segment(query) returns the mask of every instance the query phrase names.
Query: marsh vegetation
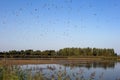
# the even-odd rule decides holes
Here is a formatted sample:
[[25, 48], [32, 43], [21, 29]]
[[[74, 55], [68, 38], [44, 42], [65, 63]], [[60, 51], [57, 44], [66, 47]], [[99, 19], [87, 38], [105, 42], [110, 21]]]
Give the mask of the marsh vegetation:
[[112, 80], [120, 80], [119, 74], [120, 72], [119, 68], [120, 64], [119, 62], [113, 62], [109, 61], [99, 62], [94, 61], [94, 62], [76, 63], [77, 62], [73, 63], [65, 63], [65, 62], [61, 64], [50, 63], [48, 64], [12, 64], [8, 63], [0, 66], [0, 80], [109, 80], [107, 79]]

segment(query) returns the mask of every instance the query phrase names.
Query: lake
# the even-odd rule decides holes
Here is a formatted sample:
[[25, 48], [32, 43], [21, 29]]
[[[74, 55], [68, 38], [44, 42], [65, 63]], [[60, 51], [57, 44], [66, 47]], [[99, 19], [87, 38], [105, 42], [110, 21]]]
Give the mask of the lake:
[[66, 80], [120, 80], [120, 62], [103, 61], [104, 62], [94, 62], [78, 63], [69, 63], [53, 64], [55, 63], [49, 64], [32, 64], [22, 65], [18, 65], [22, 70], [28, 72], [26, 71], [31, 72], [32, 77], [33, 76], [37, 74], [35, 73], [40, 73], [45, 79], [46, 80], [52, 80], [50, 79], [57, 80], [61, 80], [59, 79]]

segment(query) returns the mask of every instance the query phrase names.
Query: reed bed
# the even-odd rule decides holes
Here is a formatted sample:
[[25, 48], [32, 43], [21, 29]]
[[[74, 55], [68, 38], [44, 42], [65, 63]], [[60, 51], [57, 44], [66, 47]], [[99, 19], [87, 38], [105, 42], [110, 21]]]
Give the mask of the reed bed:
[[[39, 64], [37, 64], [33, 67], [29, 66], [31, 65], [26, 64], [26, 67], [23, 66], [23, 64], [17, 65], [19, 64], [15, 65], [17, 64], [12, 65], [14, 64], [8, 64], [8, 62], [4, 62], [6, 63], [0, 65], [0, 80], [104, 80], [104, 74], [103, 72], [99, 74], [99, 76], [100, 77], [96, 78], [97, 74], [96, 71], [90, 72], [87, 78], [85, 75], [85, 72], [86, 74], [85, 70], [79, 67], [78, 71], [76, 72], [74, 72], [74, 70], [75, 66], [72, 63], [67, 65], [68, 64], [60, 64], [62, 65], [56, 64], [54, 67], [54, 65], [52, 66], [48, 64], [47, 65], [43, 67], [37, 66]], [[68, 68], [72, 71], [70, 72], [68, 72], [66, 68], [66, 67], [70, 67]], [[116, 80], [120, 80], [119, 76], [118, 78], [114, 79]], [[88, 64], [91, 65], [91, 63]], [[58, 65], [60, 66], [55, 66]]]

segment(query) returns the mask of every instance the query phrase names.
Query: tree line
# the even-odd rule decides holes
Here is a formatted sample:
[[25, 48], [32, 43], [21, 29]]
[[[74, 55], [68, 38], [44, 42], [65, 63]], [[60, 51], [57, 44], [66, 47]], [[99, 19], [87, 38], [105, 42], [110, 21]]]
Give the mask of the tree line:
[[74, 48], [64, 48], [57, 51], [53, 50], [45, 50], [43, 51], [39, 50], [35, 50], [35, 51], [31, 49], [27, 50], [23, 50], [19, 51], [13, 50], [6, 52], [5, 51], [1, 52], [0, 53], [0, 58], [6, 58], [4, 57], [9, 58], [48, 58], [54, 57], [58, 58], [67, 57], [75, 56], [73, 57], [77, 56], [75, 57], [84, 56], [112, 56], [110, 57], [114, 56], [118, 56], [117, 55], [114, 51], [114, 49], [109, 49], [103, 48], [105, 49], [99, 48], [88, 48], [90, 47], [84, 48], [76, 48], [72, 47]]

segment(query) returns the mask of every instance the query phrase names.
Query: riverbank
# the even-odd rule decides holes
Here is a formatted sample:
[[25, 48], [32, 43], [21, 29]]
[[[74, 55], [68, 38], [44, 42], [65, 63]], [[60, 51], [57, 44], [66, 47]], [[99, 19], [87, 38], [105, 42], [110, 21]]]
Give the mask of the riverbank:
[[28, 64], [61, 64], [72, 63], [70, 64], [75, 63], [87, 63], [96, 62], [100, 62], [113, 61], [111, 62], [116, 61], [120, 61], [120, 59], [116, 57], [81, 57], [77, 58], [73, 57], [69, 57], [67, 58], [4, 58], [0, 59], [0, 64], [3, 65], [1, 64], [12, 65], [16, 65], [21, 64], [19, 65]]
[[[68, 80], [72, 79], [73, 80], [75, 80], [72, 78], [77, 78], [77, 75], [78, 74], [80, 70], [80, 72], [84, 70], [81, 68], [87, 69], [83, 71], [85, 71], [85, 72], [85, 73], [78, 76], [83, 76], [85, 75], [83, 74], [90, 73], [86, 75], [89, 75], [88, 78], [87, 76], [84, 77], [84, 80], [92, 80], [89, 76], [91, 75], [95, 72], [90, 72], [89, 70], [92, 69], [96, 70], [96, 68], [101, 70], [102, 67], [102, 70], [106, 70], [106, 69], [110, 68], [110, 70], [115, 68], [115, 66], [118, 62], [115, 60], [104, 60], [103, 58], [97, 57], [82, 57], [80, 58], [71, 57], [67, 58], [33, 58], [35, 59], [31, 58], [24, 59], [18, 58], [6, 58], [0, 59], [0, 71], [1, 69], [0, 76], [0, 80], [7, 80], [9, 78], [11, 80], [42, 80], [49, 80], [46, 78], [52, 79], [50, 78], [62, 80], [63, 77], [66, 80], [67, 80], [66, 78], [68, 78], [66, 75], [67, 74], [69, 74], [69, 71], [74, 70], [72, 74], [76, 74], [76, 75], [73, 76], [69, 78]], [[31, 76], [33, 72], [36, 74], [33, 76]], [[25, 69], [23, 71], [22, 69], [23, 65]], [[48, 73], [44, 73], [44, 71], [45, 70]], [[65, 75], [63, 75], [62, 76], [60, 72], [63, 72], [61, 73]], [[97, 72], [96, 74], [101, 73], [96, 71]], [[79, 79], [83, 79], [83, 78], [80, 77]], [[59, 72], [54, 72], [54, 71], [58, 71]], [[42, 75], [43, 73], [46, 75]], [[98, 80], [97, 79], [94, 79], [94, 80]], [[89, 71], [87, 72], [86, 72], [87, 70]], [[93, 76], [95, 77], [97, 75]], [[102, 79], [98, 79], [99, 80], [101, 80]], [[44, 66], [39, 66], [42, 65]], [[34, 71], [39, 71], [37, 72]], [[103, 73], [99, 74], [100, 75]], [[57, 77], [52, 77], [55, 76]], [[106, 80], [108, 79], [103, 79]], [[21, 65], [21, 69], [20, 67]], [[50, 70], [51, 72], [49, 72]], [[50, 73], [52, 72], [52, 74]], [[114, 80], [113, 78], [112, 80]]]

